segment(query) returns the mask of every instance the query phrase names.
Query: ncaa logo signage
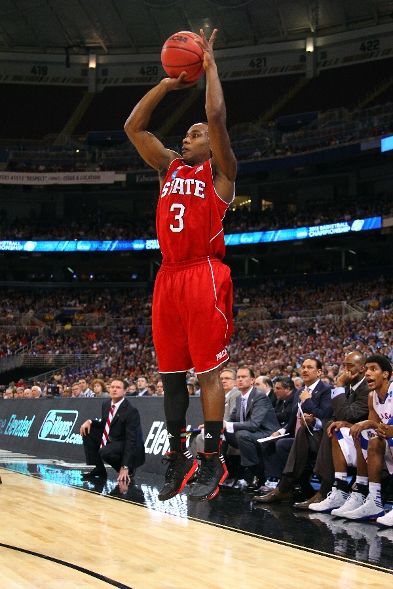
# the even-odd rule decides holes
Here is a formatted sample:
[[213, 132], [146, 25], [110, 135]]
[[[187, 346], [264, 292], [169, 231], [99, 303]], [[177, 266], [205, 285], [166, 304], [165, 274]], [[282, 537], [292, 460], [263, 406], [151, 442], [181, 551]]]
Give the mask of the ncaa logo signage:
[[78, 411], [74, 410], [50, 410], [46, 415], [38, 434], [38, 440], [65, 443], [82, 444], [82, 440], [80, 434], [71, 434], [78, 417]]

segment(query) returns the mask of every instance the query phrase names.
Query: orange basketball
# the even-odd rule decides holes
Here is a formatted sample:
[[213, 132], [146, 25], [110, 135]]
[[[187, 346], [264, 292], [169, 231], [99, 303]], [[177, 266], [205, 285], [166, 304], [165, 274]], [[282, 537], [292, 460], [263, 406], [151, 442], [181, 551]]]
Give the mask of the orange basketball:
[[201, 47], [197, 44], [196, 40], [201, 40], [198, 34], [188, 31], [180, 31], [167, 39], [163, 46], [161, 53], [161, 60], [163, 68], [169, 77], [177, 78], [183, 71], [187, 71], [186, 82], [194, 82], [199, 79], [203, 72], [203, 59], [204, 53]]

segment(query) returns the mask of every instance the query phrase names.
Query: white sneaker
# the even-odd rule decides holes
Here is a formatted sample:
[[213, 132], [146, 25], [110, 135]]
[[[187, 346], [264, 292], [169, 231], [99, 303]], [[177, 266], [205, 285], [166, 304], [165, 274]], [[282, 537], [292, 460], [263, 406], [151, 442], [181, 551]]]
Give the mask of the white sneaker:
[[352, 511], [362, 505], [364, 501], [364, 495], [359, 492], [353, 491], [348, 497], [344, 504], [340, 507], [331, 511], [331, 515], [341, 517], [345, 517], [345, 513], [348, 511]]
[[344, 516], [346, 519], [366, 521], [372, 519], [376, 519], [379, 517], [384, 515], [384, 511], [382, 506], [376, 503], [373, 497], [369, 494], [365, 499], [362, 505], [351, 511], [345, 512]]
[[392, 509], [384, 515], [380, 517], [377, 518], [377, 523], [381, 524], [385, 526], [393, 526], [393, 509]]
[[323, 501], [315, 503], [311, 503], [309, 506], [309, 510], [318, 512], [329, 513], [334, 509], [341, 507], [346, 501], [348, 497], [348, 493], [343, 492], [335, 487], [333, 487], [332, 490]]
[[248, 484], [246, 480], [244, 479], [239, 479], [234, 483], [233, 488], [238, 489], [242, 489], [246, 488]]

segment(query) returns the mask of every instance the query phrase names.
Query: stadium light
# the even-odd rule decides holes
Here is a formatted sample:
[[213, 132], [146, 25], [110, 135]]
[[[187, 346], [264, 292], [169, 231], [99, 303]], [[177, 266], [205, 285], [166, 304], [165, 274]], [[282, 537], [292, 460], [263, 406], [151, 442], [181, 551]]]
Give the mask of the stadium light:
[[89, 54], [89, 58], [88, 65], [89, 69], [96, 69], [97, 63], [97, 59], [96, 54]]
[[312, 37], [307, 37], [306, 42], [306, 52], [309, 53], [313, 53], [314, 51], [314, 38]]

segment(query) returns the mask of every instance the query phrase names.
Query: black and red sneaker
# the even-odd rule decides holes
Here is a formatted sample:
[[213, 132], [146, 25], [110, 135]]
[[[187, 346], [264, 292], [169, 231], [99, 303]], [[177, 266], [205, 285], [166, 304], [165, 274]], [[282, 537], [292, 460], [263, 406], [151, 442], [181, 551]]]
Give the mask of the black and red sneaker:
[[223, 483], [228, 477], [228, 473], [224, 458], [219, 452], [215, 452], [211, 453], [199, 453], [198, 456], [200, 458], [201, 462], [195, 481], [192, 486], [188, 496], [190, 500], [196, 501], [211, 500], [219, 493], [219, 485]]
[[198, 469], [198, 462], [189, 451], [183, 452], [167, 452], [164, 459], [168, 464], [167, 470], [165, 476], [165, 482], [162, 488], [159, 492], [158, 497], [159, 501], [164, 501], [173, 497], [182, 491], [187, 483]]

